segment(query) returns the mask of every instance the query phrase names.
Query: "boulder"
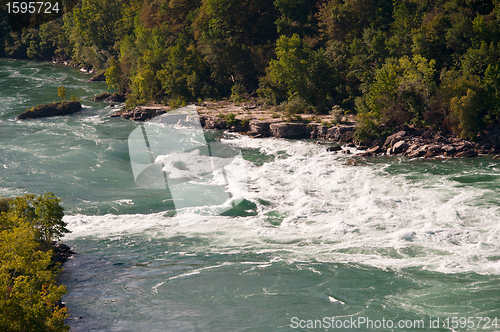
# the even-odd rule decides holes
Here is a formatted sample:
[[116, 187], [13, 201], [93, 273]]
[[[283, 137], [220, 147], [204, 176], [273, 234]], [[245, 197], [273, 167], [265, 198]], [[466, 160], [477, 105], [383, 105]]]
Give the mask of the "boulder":
[[426, 151], [424, 157], [426, 157], [427, 158], [436, 156], [440, 154], [442, 146], [437, 144], [426, 145]]
[[456, 149], [451, 145], [446, 145], [442, 146], [441, 151], [445, 154], [443, 155], [449, 156], [454, 155], [456, 153]]
[[420, 146], [417, 144], [413, 144], [411, 145], [406, 149], [405, 154], [408, 155], [409, 155], [415, 151], [419, 149]]
[[269, 125], [271, 134], [273, 137], [280, 138], [303, 138], [307, 136], [309, 132], [308, 131], [305, 124], [301, 123], [283, 123], [272, 123]]
[[475, 149], [471, 148], [463, 151], [456, 154], [456, 157], [473, 157], [477, 156], [478, 153], [477, 152]]
[[417, 148], [406, 155], [410, 158], [418, 158], [424, 156], [426, 152], [424, 148]]
[[409, 144], [406, 141], [402, 140], [394, 144], [394, 145], [392, 148], [391, 154], [400, 154], [404, 152], [409, 148]]
[[396, 133], [391, 135], [386, 139], [384, 144], [383, 147], [391, 147], [397, 142], [402, 139], [402, 138], [406, 133], [406, 131], [400, 131]]
[[328, 129], [326, 135], [326, 139], [337, 141], [341, 141], [346, 142], [352, 139], [352, 133], [354, 129], [354, 127], [350, 125], [343, 125], [336, 127], [332, 127]]
[[110, 97], [112, 95], [109, 93], [105, 92], [94, 96], [93, 100], [95, 101], [99, 101], [104, 100]]
[[271, 134], [270, 125], [268, 122], [264, 122], [259, 120], [252, 119], [249, 123], [249, 131], [255, 133], [265, 137], [266, 136], [270, 136]]
[[63, 263], [76, 253], [72, 251], [70, 247], [65, 244], [61, 243], [53, 243], [52, 246], [53, 249], [55, 254], [52, 258], [53, 261], [57, 263]]
[[465, 141], [460, 141], [460, 142], [455, 148], [457, 152], [461, 152], [466, 151], [472, 148], [472, 146], [469, 142]]
[[377, 145], [373, 147], [372, 147], [366, 151], [367, 153], [372, 154], [376, 154], [382, 152], [382, 148], [378, 145]]
[[329, 152], [335, 152], [340, 151], [342, 150], [341, 146], [337, 145], [333, 146], [331, 146], [326, 149]]

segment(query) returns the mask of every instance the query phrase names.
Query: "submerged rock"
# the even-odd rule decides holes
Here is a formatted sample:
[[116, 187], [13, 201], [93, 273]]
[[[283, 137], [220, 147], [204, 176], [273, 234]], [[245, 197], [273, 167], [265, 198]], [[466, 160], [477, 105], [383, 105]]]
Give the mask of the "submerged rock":
[[62, 102], [43, 105], [40, 105], [32, 108], [23, 113], [16, 118], [17, 120], [21, 120], [33, 118], [49, 117], [54, 116], [66, 115], [78, 112], [82, 109], [80, 102], [74, 101], [70, 101], [68, 102]]

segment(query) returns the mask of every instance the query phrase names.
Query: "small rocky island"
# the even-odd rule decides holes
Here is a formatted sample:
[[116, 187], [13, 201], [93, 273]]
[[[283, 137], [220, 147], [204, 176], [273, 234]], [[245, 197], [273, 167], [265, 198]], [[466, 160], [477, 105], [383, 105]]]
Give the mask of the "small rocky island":
[[49, 104], [41, 105], [34, 107], [19, 115], [15, 120], [21, 120], [35, 118], [48, 117], [55, 116], [66, 115], [78, 112], [82, 109], [81, 103], [77, 101], [66, 101], [62, 102], [54, 103]]

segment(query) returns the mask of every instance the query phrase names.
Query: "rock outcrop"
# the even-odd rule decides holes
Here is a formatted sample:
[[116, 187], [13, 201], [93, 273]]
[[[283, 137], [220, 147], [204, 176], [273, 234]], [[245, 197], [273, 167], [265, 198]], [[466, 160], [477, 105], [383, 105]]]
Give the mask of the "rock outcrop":
[[82, 109], [80, 102], [74, 101], [70, 101], [66, 102], [62, 102], [56, 103], [37, 106], [30, 109], [20, 115], [15, 119], [22, 120], [26, 119], [48, 117], [55, 116], [66, 115], [78, 112]]
[[88, 82], [105, 82], [106, 79], [104, 73], [99, 74], [93, 76], [93, 77], [88, 80]]
[[113, 103], [122, 103], [126, 101], [126, 99], [125, 95], [114, 92], [116, 93], [114, 93], [105, 99], [106, 102]]
[[70, 247], [63, 243], [53, 243], [52, 246], [53, 249], [55, 254], [52, 259], [54, 262], [63, 264], [66, 261], [74, 255], [76, 253], [72, 251]]

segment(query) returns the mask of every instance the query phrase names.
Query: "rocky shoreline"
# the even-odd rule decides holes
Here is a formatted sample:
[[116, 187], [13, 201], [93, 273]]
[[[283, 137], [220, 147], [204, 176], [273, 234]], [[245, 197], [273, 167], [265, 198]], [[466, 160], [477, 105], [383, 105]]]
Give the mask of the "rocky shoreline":
[[[354, 135], [355, 124], [353, 116], [343, 118], [340, 124], [333, 125], [333, 118], [329, 115], [303, 115], [294, 121], [285, 121], [272, 110], [265, 110], [253, 104], [243, 104], [238, 106], [230, 102], [217, 102], [203, 103], [197, 107], [201, 124], [204, 129], [217, 129], [243, 133], [255, 138], [264, 137], [271, 137], [293, 139], [316, 139], [336, 143], [327, 149], [330, 151], [350, 153], [349, 147], [354, 147], [365, 151], [358, 154], [363, 157], [382, 156], [404, 156], [410, 158], [429, 158], [444, 157], [449, 158], [472, 157], [479, 155], [496, 155], [495, 159], [500, 159], [500, 127], [494, 126], [479, 134], [477, 140], [473, 142], [439, 132], [433, 132], [429, 129], [408, 127], [389, 136], [379, 138], [364, 144], [355, 140]], [[161, 105], [151, 105], [147, 106], [139, 106], [130, 111], [119, 111], [111, 116], [115, 117], [121, 117], [135, 121], [147, 121], [166, 112], [171, 108]]]
[[367, 147], [367, 151], [360, 155], [365, 156], [390, 155], [398, 155], [405, 156], [409, 158], [431, 158], [440, 156], [445, 157], [474, 157], [478, 155], [484, 155], [491, 154], [498, 155], [500, 152], [500, 128], [496, 127], [491, 127], [489, 135], [484, 135], [475, 142], [471, 142], [462, 138], [444, 135], [441, 131], [436, 133], [426, 129], [406, 127], [404, 129], [385, 138], [380, 138], [375, 140]]

